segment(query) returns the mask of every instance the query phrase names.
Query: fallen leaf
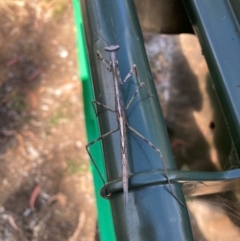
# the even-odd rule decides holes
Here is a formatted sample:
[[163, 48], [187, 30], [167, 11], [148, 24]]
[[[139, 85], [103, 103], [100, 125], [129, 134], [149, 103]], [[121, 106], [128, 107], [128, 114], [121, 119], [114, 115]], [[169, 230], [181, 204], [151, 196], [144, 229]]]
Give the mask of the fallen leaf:
[[66, 206], [67, 198], [64, 194], [60, 193], [56, 194], [50, 197], [47, 202], [48, 204], [49, 205], [50, 205], [54, 202], [56, 201], [59, 202], [60, 206], [63, 208]]
[[31, 195], [29, 205], [31, 210], [34, 211], [35, 209], [35, 203], [37, 198], [40, 193], [41, 189], [41, 186], [39, 185], [37, 185], [34, 189]]

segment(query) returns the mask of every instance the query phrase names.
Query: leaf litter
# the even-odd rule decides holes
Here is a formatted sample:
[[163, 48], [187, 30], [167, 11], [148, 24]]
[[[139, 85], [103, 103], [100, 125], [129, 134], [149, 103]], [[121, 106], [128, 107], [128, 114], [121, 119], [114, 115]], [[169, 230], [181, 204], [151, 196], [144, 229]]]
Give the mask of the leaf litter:
[[0, 4], [0, 54], [1, 58], [0, 97], [0, 240], [16, 241], [21, 240], [49, 240], [53, 241], [72, 240], [95, 240], [96, 232], [96, 216], [91, 175], [88, 168], [69, 172], [69, 167], [89, 166], [84, 146], [75, 143], [86, 143], [83, 113], [81, 98], [81, 86], [77, 77], [76, 50], [73, 15], [71, 1], [67, 0], [26, 0], [20, 1], [2, 0]]

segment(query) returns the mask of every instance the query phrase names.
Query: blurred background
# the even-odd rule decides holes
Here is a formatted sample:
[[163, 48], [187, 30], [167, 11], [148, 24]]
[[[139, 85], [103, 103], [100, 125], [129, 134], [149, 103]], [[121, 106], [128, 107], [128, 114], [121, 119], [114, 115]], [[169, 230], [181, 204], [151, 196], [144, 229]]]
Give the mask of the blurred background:
[[[81, 96], [81, 86], [78, 76], [74, 21], [71, 1], [65, 0], [56, 0], [16, 1], [2, 0], [0, 4], [0, 141], [0, 240], [57, 240], [94, 240], [96, 231], [95, 203], [93, 195], [92, 178], [89, 170], [88, 157], [85, 151], [85, 130]], [[81, 239], [78, 238], [81, 232]]]
[[[227, 128], [221, 108], [199, 43], [197, 37], [191, 34], [171, 35], [157, 35], [144, 33], [145, 43], [160, 102], [165, 120], [172, 148], [178, 168], [178, 169], [188, 171], [219, 171], [239, 168], [239, 162]], [[239, 182], [234, 182], [227, 187], [221, 186], [209, 186], [209, 190], [203, 196], [190, 197], [186, 195], [187, 204], [194, 236], [194, 240], [203, 241], [223, 241], [240, 240], [239, 231]], [[182, 188], [188, 192], [188, 184]], [[194, 184], [190, 184], [192, 189], [194, 193]], [[207, 190], [207, 184], [203, 184]]]
[[[81, 84], [78, 78], [75, 28], [71, 0], [1, 0], [0, 5], [0, 132], [0, 240], [49, 240], [53, 241], [98, 240], [96, 220], [95, 201], [93, 194], [92, 178], [89, 169], [88, 157], [85, 148], [86, 143]], [[236, 157], [231, 141], [198, 40], [193, 34], [175, 35], [158, 35], [144, 31], [145, 44], [176, 161], [179, 169], [184, 170], [215, 171], [230, 169], [239, 167], [239, 162]], [[223, 241], [240, 240], [239, 229], [239, 204], [237, 196], [230, 191], [229, 193], [210, 195], [199, 198], [188, 199], [188, 203], [195, 240], [207, 241], [214, 240]]]

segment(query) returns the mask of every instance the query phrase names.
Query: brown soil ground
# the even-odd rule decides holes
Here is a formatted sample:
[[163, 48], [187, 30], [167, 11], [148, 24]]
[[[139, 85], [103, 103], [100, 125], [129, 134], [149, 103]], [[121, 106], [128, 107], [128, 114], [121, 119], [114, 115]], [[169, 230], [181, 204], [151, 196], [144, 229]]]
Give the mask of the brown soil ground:
[[[34, 240], [65, 241], [75, 241], [79, 240], [90, 241], [97, 239], [95, 201], [93, 194], [92, 178], [89, 170], [88, 157], [84, 147], [86, 143], [83, 108], [81, 97], [81, 83], [78, 79], [74, 25], [71, 1], [67, 0], [1, 0], [0, 5], [0, 168], [0, 241]], [[178, 169], [210, 171], [225, 170], [227, 165], [232, 160], [231, 144], [219, 121], [223, 117], [212, 109], [218, 105], [214, 93], [206, 64], [196, 37], [189, 35], [156, 37], [145, 33], [146, 47], [169, 134]], [[239, 240], [239, 199], [232, 204], [226, 197], [214, 196], [192, 199], [188, 203], [195, 240], [217, 240], [222, 241]], [[221, 133], [223, 138], [219, 138], [217, 133]], [[227, 144], [217, 140], [227, 140]]]
[[68, 240], [95, 240], [96, 226], [95, 208], [91, 175], [89, 171], [88, 158], [85, 151], [85, 131], [83, 109], [81, 98], [81, 85], [78, 79], [76, 60], [76, 51], [74, 25], [71, 1], [64, 0], [48, 1], [0, 1], [0, 8], [0, 98], [0, 236], [0, 240], [49, 240], [53, 241]]

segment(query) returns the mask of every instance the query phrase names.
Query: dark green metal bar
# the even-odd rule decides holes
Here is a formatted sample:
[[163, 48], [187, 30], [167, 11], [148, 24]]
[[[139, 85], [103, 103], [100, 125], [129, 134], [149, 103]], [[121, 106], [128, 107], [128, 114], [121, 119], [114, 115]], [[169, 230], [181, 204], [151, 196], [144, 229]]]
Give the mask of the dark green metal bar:
[[[83, 96], [84, 103], [85, 121], [88, 141], [92, 140], [99, 134], [99, 130], [97, 120], [96, 120], [94, 111], [92, 108], [91, 101], [94, 97], [91, 82], [91, 78], [87, 56], [84, 35], [82, 18], [79, 0], [73, 0], [73, 5], [74, 15], [76, 30], [76, 36], [77, 52], [78, 64], [79, 76], [82, 82]], [[98, 230], [99, 235], [102, 241], [115, 241], [115, 234], [113, 224], [111, 211], [110, 206], [107, 200], [102, 199], [99, 193], [99, 189], [101, 188], [101, 180], [96, 170], [93, 166], [91, 169], [93, 175], [93, 179], [95, 188], [96, 206], [97, 206]], [[98, 157], [97, 161], [99, 169], [104, 173], [104, 168], [103, 155], [101, 146], [94, 146], [91, 150], [92, 154]]]
[[[142, 89], [130, 108], [126, 111], [128, 123], [139, 132], [153, 143], [161, 150], [167, 169], [174, 170], [176, 167], [168, 138], [166, 129], [146, 55], [141, 32], [137, 16], [133, 2], [129, 0], [82, 0], [83, 18], [93, 82], [94, 91], [96, 100], [114, 109], [115, 105], [114, 100], [114, 94], [112, 74], [105, 69], [96, 57], [96, 51], [99, 50], [105, 59], [109, 59], [108, 54], [104, 51], [104, 47], [108, 44], [102, 39], [113, 45], [116, 40], [121, 49], [118, 52], [119, 67], [122, 79], [124, 78], [133, 64], [137, 65], [140, 78], [145, 83], [147, 87], [155, 96], [150, 98], [144, 89]], [[111, 205], [117, 240], [149, 240], [154, 241], [179, 240], [177, 241], [193, 240], [188, 214], [186, 206], [181, 206], [172, 195], [169, 190], [168, 184], [159, 184], [153, 185], [144, 185], [136, 189], [130, 189], [129, 198], [129, 203], [125, 205], [122, 191], [115, 194], [109, 198]], [[128, 165], [129, 173], [135, 174], [143, 172], [149, 172], [147, 176], [151, 179], [152, 170], [159, 169], [163, 169], [159, 155], [146, 143], [128, 130], [127, 136], [128, 144], [128, 154], [129, 158]], [[103, 147], [107, 177], [108, 182], [121, 178], [122, 174], [119, 136], [118, 132], [107, 137], [103, 141]], [[115, 129], [117, 125], [115, 113], [100, 108], [99, 120], [100, 128], [102, 134], [106, 133], [111, 130]], [[137, 88], [137, 81], [133, 77], [122, 89], [122, 93], [125, 104], [127, 103]], [[179, 199], [185, 203], [181, 184], [175, 183], [172, 185], [174, 192]], [[94, 156], [95, 160], [99, 157]]]
[[206, 59], [213, 82], [213, 83], [221, 104], [227, 124], [229, 128], [234, 145], [239, 159], [240, 155], [240, 110], [239, 106], [240, 100], [240, 50], [240, 0], [224, 0], [220, 1], [214, 0], [183, 0], [196, 34], [197, 34], [201, 44], [203, 53]]
[[[173, 170], [168, 172], [170, 181], [174, 183], [174, 182], [187, 183], [190, 187], [195, 181], [200, 183], [210, 181], [216, 185], [220, 182], [225, 181], [231, 181], [235, 180], [240, 182], [240, 169], [236, 169], [234, 170], [225, 171], [219, 172], [210, 172], [188, 171], [183, 171]], [[133, 175], [132, 174], [130, 178], [131, 188], [133, 189], [137, 189], [144, 186], [150, 186], [162, 184], [166, 184], [167, 183], [166, 179], [165, 174], [162, 170], [153, 170], [150, 172], [146, 172], [140, 173]], [[122, 189], [121, 179], [120, 178], [108, 183], [101, 189], [102, 196], [106, 195], [107, 196], [112, 195], [116, 193], [121, 193]]]

